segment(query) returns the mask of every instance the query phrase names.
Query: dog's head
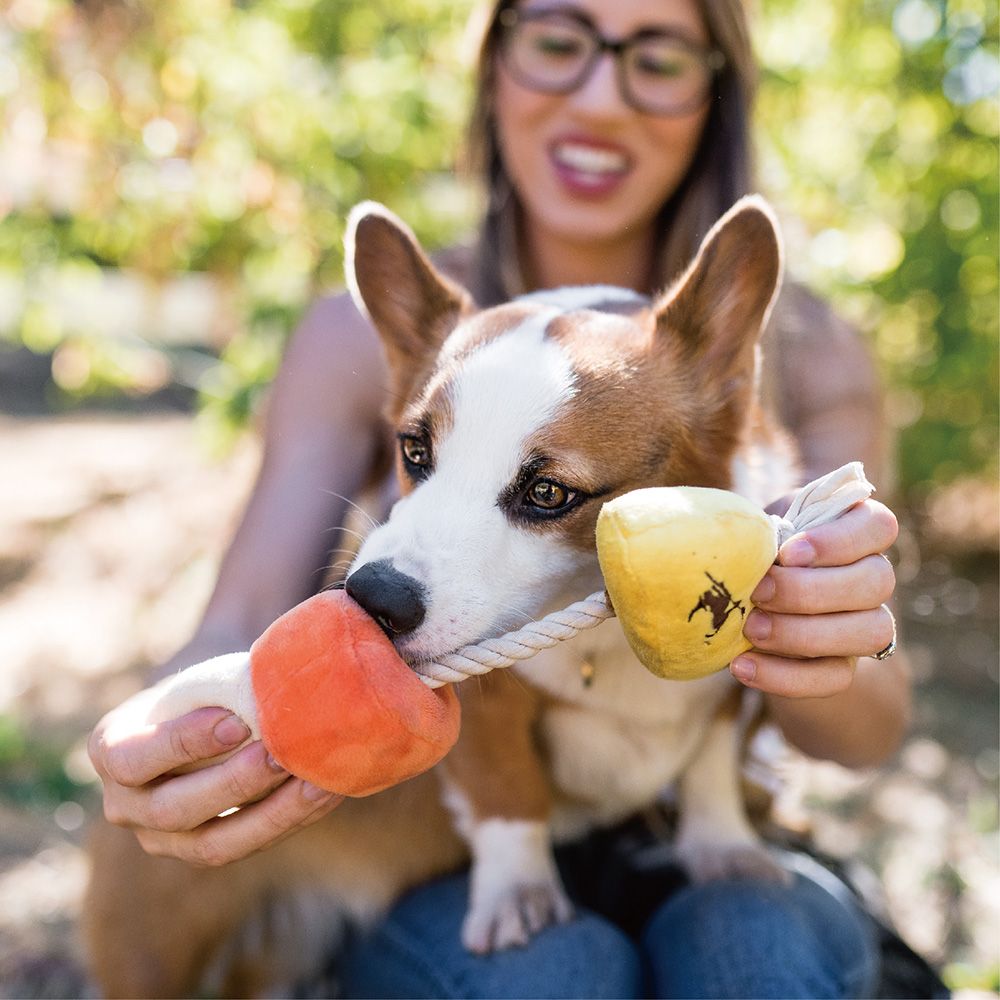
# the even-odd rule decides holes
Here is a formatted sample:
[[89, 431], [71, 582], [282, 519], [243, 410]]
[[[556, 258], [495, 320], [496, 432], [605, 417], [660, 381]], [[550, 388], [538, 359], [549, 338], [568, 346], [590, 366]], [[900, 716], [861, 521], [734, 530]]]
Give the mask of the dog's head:
[[407, 659], [428, 659], [523, 623], [557, 602], [578, 599], [601, 585], [593, 535], [601, 504], [629, 490], [654, 485], [730, 486], [732, 460], [747, 427], [755, 390], [757, 341], [780, 280], [781, 250], [772, 215], [763, 200], [751, 198], [739, 202], [708, 234], [694, 262], [672, 287], [652, 302], [620, 288], [590, 287], [527, 295], [501, 306], [477, 312], [469, 293], [436, 271], [409, 229], [381, 206], [364, 203], [352, 212], [347, 239], [349, 284], [358, 307], [369, 316], [383, 341], [394, 380], [389, 413], [398, 435], [397, 467], [403, 494], [388, 520], [364, 541], [347, 580], [347, 589], [390, 633]]

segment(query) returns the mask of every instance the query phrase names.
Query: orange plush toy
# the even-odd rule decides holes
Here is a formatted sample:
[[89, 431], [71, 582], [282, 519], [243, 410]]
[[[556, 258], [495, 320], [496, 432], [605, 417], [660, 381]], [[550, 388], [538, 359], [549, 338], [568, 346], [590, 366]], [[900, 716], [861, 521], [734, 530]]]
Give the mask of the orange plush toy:
[[427, 770], [445, 756], [457, 740], [460, 724], [459, 702], [451, 686], [430, 689], [405, 663], [377, 624], [342, 590], [332, 590], [315, 595], [276, 620], [246, 653], [227, 654], [195, 665], [161, 682], [134, 700], [146, 723], [164, 722], [201, 706], [228, 707], [248, 725], [253, 739], [262, 739], [272, 756], [287, 771], [327, 790], [351, 796], [370, 795]]

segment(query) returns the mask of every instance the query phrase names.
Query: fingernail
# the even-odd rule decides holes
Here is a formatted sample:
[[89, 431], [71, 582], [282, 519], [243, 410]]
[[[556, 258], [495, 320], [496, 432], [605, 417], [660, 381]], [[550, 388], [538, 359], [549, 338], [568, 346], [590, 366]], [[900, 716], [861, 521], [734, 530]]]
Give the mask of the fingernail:
[[807, 567], [812, 566], [816, 558], [816, 551], [812, 545], [805, 536], [795, 536], [783, 545], [779, 553], [779, 559], [782, 566]]
[[768, 573], [759, 583], [751, 595], [751, 601], [756, 604], [766, 603], [774, 597], [776, 590], [776, 583], [772, 576]]
[[754, 641], [764, 640], [770, 637], [772, 630], [772, 624], [771, 617], [767, 614], [755, 608], [748, 617], [744, 630], [744, 635], [748, 638]]
[[286, 769], [276, 760], [272, 754], [268, 753], [266, 759], [267, 766], [273, 771], [281, 773], [286, 773]]
[[311, 801], [318, 802], [332, 795], [332, 793], [316, 786], [309, 782], [303, 780], [302, 785], [302, 795], [306, 800]]
[[251, 735], [249, 729], [243, 721], [235, 715], [229, 715], [220, 721], [214, 728], [213, 733], [218, 742], [225, 746], [235, 746], [241, 744]]
[[730, 665], [731, 674], [739, 680], [745, 682], [752, 682], [756, 673], [756, 666], [753, 660], [748, 657], [741, 656], [736, 658]]

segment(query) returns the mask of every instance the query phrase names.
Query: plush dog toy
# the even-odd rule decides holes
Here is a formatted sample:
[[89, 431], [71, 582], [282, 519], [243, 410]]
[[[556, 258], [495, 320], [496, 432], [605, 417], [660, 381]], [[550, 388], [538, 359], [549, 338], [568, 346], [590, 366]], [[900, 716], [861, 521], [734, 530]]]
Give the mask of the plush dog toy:
[[275, 760], [291, 773], [325, 789], [356, 797], [373, 794], [425, 771], [439, 761], [458, 740], [461, 712], [452, 686], [431, 689], [402, 661], [382, 629], [341, 589], [317, 593], [276, 620], [246, 653], [229, 654], [202, 662], [164, 680], [134, 701], [144, 723], [164, 722], [202, 706], [228, 707], [246, 723], [253, 739], [261, 739]]
[[875, 492], [860, 462], [852, 462], [800, 488], [784, 516], [770, 515], [749, 500], [729, 491], [684, 486], [640, 489], [614, 499], [602, 507], [596, 529], [598, 554], [607, 592], [635, 655], [653, 673], [666, 679], [695, 679], [722, 669], [753, 645], [743, 634], [744, 621], [753, 607], [750, 596], [775, 560], [782, 543], [797, 533], [833, 520]]
[[[271, 625], [248, 652], [216, 657], [176, 674], [133, 700], [143, 723], [164, 722], [199, 707], [219, 705], [235, 712], [286, 770], [325, 789], [352, 796], [370, 795], [423, 772], [443, 758], [459, 737], [460, 713], [457, 697], [448, 682], [510, 664], [617, 613], [636, 656], [654, 675], [675, 680], [694, 679], [719, 670], [752, 645], [743, 635], [743, 623], [752, 606], [749, 597], [774, 560], [783, 539], [834, 518], [873, 492], [860, 463], [852, 463], [800, 489], [784, 518], [769, 515], [748, 500], [728, 491], [690, 487], [665, 487], [632, 491], [604, 505], [596, 525], [598, 554], [612, 608], [601, 594], [592, 595], [588, 622], [569, 627], [561, 620], [555, 631], [534, 629], [564, 614], [559, 612], [518, 632], [462, 650], [434, 664], [406, 665], [376, 622], [342, 590], [324, 591], [292, 609]], [[497, 645], [520, 647], [504, 659], [488, 660]]]

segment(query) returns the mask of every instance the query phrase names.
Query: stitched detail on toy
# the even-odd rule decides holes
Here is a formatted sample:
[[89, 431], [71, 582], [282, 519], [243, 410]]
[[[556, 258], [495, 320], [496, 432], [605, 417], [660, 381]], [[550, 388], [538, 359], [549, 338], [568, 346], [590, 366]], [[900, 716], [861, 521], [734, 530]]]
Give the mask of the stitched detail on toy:
[[689, 623], [696, 613], [701, 610], [709, 611], [712, 619], [711, 630], [705, 634], [706, 643], [717, 635], [733, 612], [739, 610], [742, 619], [746, 614], [746, 610], [742, 602], [734, 600], [730, 591], [723, 581], [717, 580], [705, 570], [705, 575], [711, 582], [712, 586], [701, 594], [697, 603], [688, 616]]

